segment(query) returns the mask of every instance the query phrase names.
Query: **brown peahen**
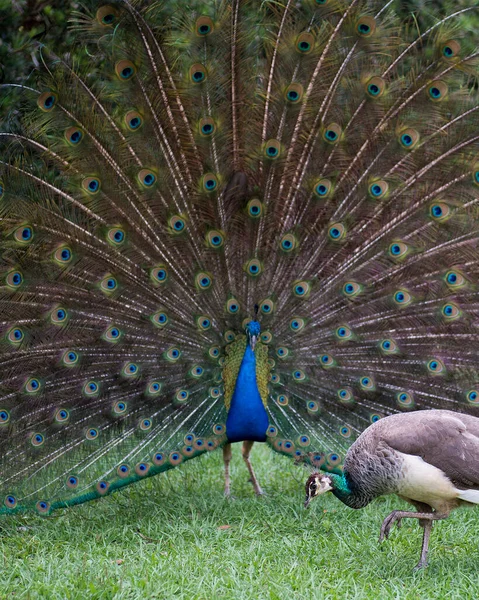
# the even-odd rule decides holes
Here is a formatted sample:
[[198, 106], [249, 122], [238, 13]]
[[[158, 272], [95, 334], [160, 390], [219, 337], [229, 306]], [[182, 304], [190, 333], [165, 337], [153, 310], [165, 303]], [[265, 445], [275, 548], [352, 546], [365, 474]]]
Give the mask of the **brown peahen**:
[[306, 508], [314, 497], [330, 491], [346, 505], [356, 509], [363, 508], [378, 496], [394, 493], [416, 506], [417, 512], [395, 510], [384, 519], [380, 533], [380, 541], [389, 536], [391, 527], [395, 522], [399, 526], [402, 518], [417, 518], [424, 529], [421, 555], [416, 570], [426, 566], [429, 541], [433, 521], [446, 519], [452, 510], [462, 505], [471, 506], [479, 504], [479, 418], [446, 410], [435, 410], [393, 415], [371, 425], [354, 443], [347, 452], [342, 475], [312, 473], [306, 483]]
[[222, 446], [229, 494], [230, 443], [241, 441], [256, 493], [262, 492], [248, 461], [253, 442], [266, 442], [277, 452], [330, 471], [339, 471], [348, 446], [369, 424], [389, 414], [419, 408], [447, 408], [476, 412], [479, 405], [478, 364], [479, 107], [476, 86], [478, 55], [460, 25], [477, 2], [419, 28], [394, 16], [391, 0], [216, 0], [150, 3], [125, 0], [96, 4], [77, 15], [78, 46], [65, 56], [43, 53], [37, 85], [21, 88], [16, 113], [6, 117], [1, 137], [1, 180], [0, 513], [32, 508], [40, 513], [96, 498]]

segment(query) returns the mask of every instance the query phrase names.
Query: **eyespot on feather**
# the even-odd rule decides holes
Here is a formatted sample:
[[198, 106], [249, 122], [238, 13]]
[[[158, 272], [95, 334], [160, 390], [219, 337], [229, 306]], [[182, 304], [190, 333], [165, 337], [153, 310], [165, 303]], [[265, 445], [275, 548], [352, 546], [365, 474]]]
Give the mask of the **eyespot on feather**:
[[292, 104], [298, 104], [302, 99], [304, 91], [302, 85], [298, 83], [292, 83], [286, 88], [285, 93], [285, 97], [288, 102]]
[[411, 150], [416, 147], [420, 139], [420, 136], [418, 131], [412, 128], [408, 128], [400, 130], [398, 138], [400, 145], [407, 150]]
[[51, 91], [48, 91], [41, 93], [37, 100], [37, 104], [40, 109], [44, 112], [50, 112], [55, 106], [57, 102], [57, 95]]
[[132, 79], [136, 73], [136, 67], [132, 61], [125, 59], [117, 62], [115, 66], [115, 72], [118, 78], [122, 81], [127, 81]]
[[[226, 304], [226, 311], [230, 314], [236, 314], [238, 313], [240, 309], [240, 305], [236, 298], [229, 298]], [[234, 340], [230, 340], [228, 341], [232, 341]]]
[[435, 102], [439, 102], [445, 99], [448, 92], [448, 88], [447, 84], [443, 81], [439, 80], [435, 80], [429, 84], [427, 88], [428, 96], [430, 100]]
[[456, 40], [452, 39], [445, 42], [441, 49], [441, 53], [444, 58], [448, 60], [455, 58], [459, 55], [461, 48], [460, 43]]
[[201, 37], [204, 37], [210, 34], [214, 31], [214, 26], [213, 22], [211, 18], [207, 16], [201, 16], [196, 20], [195, 27], [196, 34]]
[[267, 315], [273, 314], [275, 306], [274, 303], [271, 299], [266, 299], [260, 303], [260, 310], [262, 314]]
[[137, 177], [141, 187], [148, 189], [152, 188], [157, 182], [157, 175], [153, 170], [145, 168], [140, 170]]
[[336, 123], [329, 123], [324, 130], [322, 136], [324, 141], [330, 144], [335, 144], [341, 139], [342, 129], [340, 125]]
[[206, 173], [202, 178], [202, 189], [206, 192], [212, 192], [217, 188], [218, 184], [218, 180], [216, 176], [212, 173]]
[[297, 51], [301, 54], [306, 55], [312, 52], [315, 43], [315, 39], [313, 34], [309, 32], [303, 32], [297, 37], [295, 45]]
[[363, 16], [357, 21], [356, 26], [356, 31], [360, 36], [365, 37], [369, 37], [373, 35], [376, 29], [376, 21], [373, 17], [369, 16]]
[[314, 193], [318, 199], [323, 199], [329, 197], [332, 191], [332, 184], [330, 180], [323, 178], [315, 183], [314, 188]]
[[378, 76], [374, 76], [368, 80], [365, 86], [366, 92], [369, 97], [375, 99], [379, 98], [383, 95], [386, 88], [386, 84], [384, 79]]
[[206, 137], [210, 136], [215, 133], [216, 129], [216, 124], [213, 118], [209, 117], [201, 118], [198, 125], [199, 129], [200, 136]]
[[369, 185], [368, 190], [370, 197], [374, 199], [382, 199], [386, 197], [389, 189], [389, 185], [386, 181], [382, 180], [378, 180], [373, 182]]
[[132, 132], [138, 131], [142, 127], [143, 123], [143, 118], [141, 114], [137, 111], [131, 110], [126, 113], [124, 117], [124, 122], [128, 130]]
[[328, 229], [328, 235], [329, 239], [335, 242], [338, 242], [342, 240], [346, 237], [346, 229], [342, 223], [333, 223]]
[[107, 241], [113, 246], [119, 246], [124, 243], [126, 239], [126, 235], [124, 230], [120, 227], [113, 227], [107, 231]]
[[205, 66], [200, 63], [195, 63], [190, 67], [189, 72], [190, 81], [195, 84], [199, 84], [205, 81], [207, 77], [207, 72]]
[[83, 132], [79, 127], [73, 126], [65, 130], [64, 137], [68, 144], [72, 146], [76, 146], [80, 144], [84, 136]]
[[279, 141], [274, 139], [270, 139], [265, 143], [263, 152], [265, 157], [271, 160], [275, 160], [280, 156], [281, 150], [281, 145]]
[[150, 271], [150, 278], [154, 284], [158, 285], [159, 284], [163, 284], [167, 281], [168, 277], [168, 273], [166, 268], [163, 264], [156, 267], [153, 267]]
[[258, 199], [251, 199], [248, 203], [246, 208], [249, 216], [252, 218], [258, 218], [262, 216], [264, 211], [264, 207], [262, 202]]
[[99, 24], [105, 27], [110, 27], [117, 24], [120, 14], [117, 8], [109, 5], [104, 5], [97, 10], [96, 15], [96, 19]]
[[93, 196], [99, 193], [101, 189], [101, 182], [99, 178], [95, 177], [87, 177], [82, 180], [81, 185], [82, 188], [88, 195]]
[[186, 222], [184, 218], [180, 215], [173, 215], [168, 221], [168, 229], [171, 234], [176, 235], [180, 234], [184, 231], [186, 226]]
[[196, 288], [200, 291], [204, 291], [208, 289], [212, 286], [213, 281], [212, 277], [209, 273], [203, 272], [199, 272], [195, 278], [195, 284]]
[[429, 210], [429, 215], [434, 221], [442, 223], [448, 220], [452, 213], [450, 207], [447, 203], [443, 202], [436, 202], [431, 204]]
[[73, 257], [73, 253], [70, 247], [65, 245], [62, 245], [57, 248], [53, 254], [52, 257], [56, 264], [63, 267], [70, 263]]
[[252, 277], [256, 277], [260, 275], [261, 274], [263, 270], [263, 266], [261, 262], [257, 259], [250, 259], [245, 265], [245, 270], [248, 275]]
[[99, 283], [100, 290], [104, 293], [108, 295], [112, 294], [118, 287], [118, 283], [115, 277], [111, 274], [107, 274]]
[[169, 322], [168, 314], [162, 311], [159, 311], [150, 317], [150, 319], [155, 326], [162, 328], [166, 326]]

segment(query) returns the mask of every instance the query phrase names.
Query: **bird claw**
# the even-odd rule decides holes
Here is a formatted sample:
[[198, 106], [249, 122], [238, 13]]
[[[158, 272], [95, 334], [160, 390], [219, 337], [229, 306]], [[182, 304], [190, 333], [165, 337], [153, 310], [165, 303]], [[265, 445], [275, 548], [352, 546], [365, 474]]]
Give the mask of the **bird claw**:
[[388, 515], [383, 521], [380, 531], [379, 542], [385, 541], [383, 539], [388, 539], [390, 532], [391, 528], [396, 521], [397, 527], [400, 528], [401, 526], [401, 518], [398, 514], [399, 511], [394, 511]]
[[428, 564], [427, 560], [420, 560], [413, 570], [415, 572], [419, 571], [428, 566]]

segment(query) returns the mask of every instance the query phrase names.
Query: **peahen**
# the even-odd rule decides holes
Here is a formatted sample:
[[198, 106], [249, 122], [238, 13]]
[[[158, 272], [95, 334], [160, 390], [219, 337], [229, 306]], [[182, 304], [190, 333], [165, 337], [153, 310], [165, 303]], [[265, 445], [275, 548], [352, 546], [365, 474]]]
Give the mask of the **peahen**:
[[340, 471], [345, 450], [369, 424], [389, 414], [419, 408], [450, 408], [478, 414], [479, 139], [476, 82], [478, 55], [460, 24], [477, 3], [426, 23], [423, 29], [395, 17], [391, 0], [215, 0], [153, 3], [125, 0], [93, 5], [77, 15], [78, 46], [65, 57], [42, 51], [38, 84], [20, 87], [16, 109], [5, 117], [1, 137], [1, 180], [0, 513], [31, 509], [41, 513], [93, 499], [221, 447], [225, 458], [225, 493], [229, 494], [230, 443], [241, 441], [256, 493], [262, 493], [248, 458], [253, 442], [266, 442], [277, 452], [327, 471]]
[[395, 510], [383, 520], [380, 533], [380, 541], [388, 537], [393, 523], [400, 525], [402, 518], [417, 518], [424, 529], [421, 554], [416, 570], [426, 566], [429, 541], [433, 521], [447, 518], [451, 510], [463, 505], [471, 506], [479, 503], [479, 418], [446, 410], [416, 411], [409, 414], [396, 414], [374, 423], [356, 440], [347, 452], [342, 475], [312, 473], [306, 483], [306, 508], [314, 497], [330, 491], [345, 504], [356, 509], [364, 507], [378, 496], [393, 493], [416, 506], [417, 512]]

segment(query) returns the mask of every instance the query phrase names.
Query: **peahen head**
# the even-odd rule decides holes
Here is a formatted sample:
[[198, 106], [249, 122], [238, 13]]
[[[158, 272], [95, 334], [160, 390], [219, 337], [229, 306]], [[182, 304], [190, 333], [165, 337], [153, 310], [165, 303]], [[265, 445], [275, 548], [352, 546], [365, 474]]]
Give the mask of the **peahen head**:
[[260, 323], [255, 320], [251, 320], [246, 326], [246, 331], [251, 349], [254, 351], [255, 346], [257, 342], [261, 329]]
[[325, 493], [334, 489], [334, 485], [332, 475], [322, 474], [316, 472], [311, 474], [307, 481], [305, 485], [306, 497], [304, 505], [306, 509], [307, 508], [312, 499], [317, 496]]

